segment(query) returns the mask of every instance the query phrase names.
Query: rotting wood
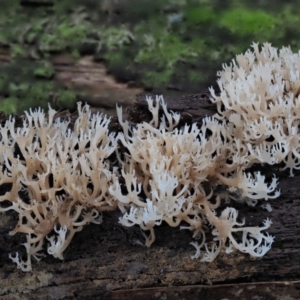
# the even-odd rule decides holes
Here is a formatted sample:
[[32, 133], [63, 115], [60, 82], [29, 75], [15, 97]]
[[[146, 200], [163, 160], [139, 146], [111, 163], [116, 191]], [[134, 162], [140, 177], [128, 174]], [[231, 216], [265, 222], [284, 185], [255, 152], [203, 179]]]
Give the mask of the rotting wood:
[[[216, 113], [216, 106], [210, 102], [210, 95], [209, 91], [203, 91], [202, 93], [177, 97], [173, 97], [167, 96], [163, 98], [168, 103], [168, 109], [181, 114], [181, 122], [191, 124], [192, 122], [201, 123], [203, 117], [207, 116], [211, 116]], [[150, 121], [151, 117], [151, 113], [147, 109], [147, 103], [145, 100], [145, 96], [150, 96], [155, 99], [155, 95], [148, 93], [141, 93], [136, 96], [136, 101], [130, 106], [127, 109], [129, 120], [135, 123], [146, 121]]]
[[[286, 295], [292, 299], [299, 299], [300, 259], [300, 192], [299, 188], [300, 180], [299, 171], [295, 177], [287, 177], [285, 173], [278, 172], [278, 167], [266, 167], [272, 175], [274, 171], [279, 178], [279, 187], [282, 192], [280, 198], [270, 201], [273, 210], [271, 213], [261, 208], [259, 204], [255, 207], [235, 203], [231, 204], [239, 210], [239, 219], [246, 218], [246, 224], [251, 225], [259, 224], [268, 217], [274, 222], [268, 232], [276, 237], [272, 249], [261, 259], [252, 259], [247, 255], [237, 252], [228, 255], [220, 254], [213, 263], [201, 263], [199, 259], [191, 260], [194, 248], [188, 244], [192, 241], [191, 232], [169, 227], [164, 224], [156, 229], [156, 241], [150, 249], [144, 246], [144, 239], [139, 227], [125, 228], [118, 223], [119, 212], [105, 213], [103, 224], [86, 226], [83, 231], [76, 234], [71, 244], [64, 254], [64, 262], [49, 256], [38, 263], [33, 262], [33, 272], [23, 273], [8, 259], [8, 253], [15, 251], [25, 251], [19, 243], [24, 242], [24, 235], [9, 236], [8, 232], [13, 228], [16, 221], [14, 213], [2, 214], [0, 224], [0, 276], [1, 280], [0, 299], [103, 299], [139, 299], [135, 295], [140, 295], [140, 299], [177, 299], [170, 296], [180, 292], [189, 297], [188, 290], [206, 299], [238, 299], [237, 296], [253, 286], [257, 287], [255, 296], [260, 296], [264, 299], [274, 299], [270, 295]], [[189, 109], [192, 121], [204, 114], [200, 105], [194, 109], [184, 104], [184, 100], [167, 98], [170, 108], [185, 113], [185, 107]], [[131, 111], [135, 111], [141, 119], [147, 116], [142, 100], [143, 96], [139, 96]], [[129, 109], [130, 121], [134, 121]], [[267, 294], [269, 288], [273, 294]], [[230, 290], [235, 293], [230, 296]], [[4, 186], [0, 192], [4, 193]]]
[[299, 294], [300, 284], [299, 280], [294, 282], [268, 282], [241, 284], [229, 284], [210, 286], [201, 285], [172, 287], [152, 288], [129, 290], [122, 290], [110, 292], [105, 296], [105, 300], [141, 300], [139, 299], [148, 300], [179, 300], [186, 299], [184, 300], [207, 299], [266, 299], [270, 300], [287, 299], [299, 299], [300, 295]]

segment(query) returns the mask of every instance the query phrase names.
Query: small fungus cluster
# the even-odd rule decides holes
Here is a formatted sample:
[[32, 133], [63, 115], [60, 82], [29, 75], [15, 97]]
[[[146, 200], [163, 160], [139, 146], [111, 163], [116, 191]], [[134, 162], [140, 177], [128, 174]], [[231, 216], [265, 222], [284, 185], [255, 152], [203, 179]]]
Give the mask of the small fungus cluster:
[[[38, 260], [43, 256], [42, 249], [46, 245], [48, 253], [63, 260], [63, 253], [76, 233], [89, 223], [101, 224], [103, 211], [120, 210], [120, 223], [127, 227], [138, 225], [145, 231], [146, 245], [151, 246], [155, 239], [154, 227], [160, 225], [163, 221], [172, 227], [191, 230], [198, 241], [190, 243], [197, 249], [194, 257], [208, 262], [213, 261], [222, 250], [229, 253], [236, 249], [255, 257], [261, 257], [269, 250], [274, 238], [264, 231], [273, 223], [268, 218], [261, 227], [245, 227], [245, 221], [238, 221], [238, 211], [229, 205], [230, 199], [254, 206], [260, 198], [266, 200], [278, 197], [280, 193], [276, 188], [278, 180], [274, 177], [267, 181], [261, 173], [248, 170], [255, 164], [283, 164], [283, 169], [289, 169], [290, 175], [294, 176], [294, 170], [300, 169], [300, 52], [295, 54], [288, 48], [276, 49], [266, 42], [259, 51], [258, 45], [253, 43], [253, 50], [237, 56], [230, 65], [225, 65], [218, 75], [219, 95], [211, 88], [211, 101], [216, 104], [218, 112], [212, 117], [205, 117], [201, 124], [179, 126], [180, 114], [168, 110], [162, 96], [145, 98], [152, 116], [152, 121], [133, 125], [122, 119], [122, 108], [117, 108], [119, 122], [122, 128], [122, 133], [109, 133], [108, 126], [110, 121], [106, 116], [91, 113], [88, 105], [78, 104], [78, 117], [74, 125], [55, 117], [56, 111], [50, 108], [48, 114], [38, 110], [28, 112], [22, 126], [17, 128], [12, 117], [0, 128], [0, 185], [12, 187], [0, 198], [0, 211], [14, 210], [18, 215], [18, 224], [9, 234], [25, 233], [27, 237], [26, 244], [27, 258], [24, 262], [17, 254], [9, 257], [24, 271], [31, 271], [31, 256]], [[213, 237], [213, 241], [207, 242], [208, 231]], [[112, 155], [118, 160], [111, 164]]]
[[54, 120], [56, 111], [50, 108], [47, 115], [40, 109], [27, 113], [22, 127], [16, 127], [14, 118], [10, 118], [1, 129], [0, 158], [1, 168], [0, 173], [1, 185], [10, 184], [11, 189], [0, 197], [1, 211], [13, 210], [18, 213], [18, 222], [15, 228], [10, 232], [11, 236], [18, 232], [27, 234], [27, 241], [24, 245], [27, 251], [27, 260], [23, 261], [18, 255], [9, 257], [24, 271], [31, 271], [31, 256], [38, 260], [42, 257], [41, 251], [47, 238], [47, 250], [49, 254], [62, 259], [62, 254], [71, 241], [75, 233], [81, 230], [85, 224], [92, 223], [100, 224], [102, 220], [101, 211], [114, 210], [117, 206], [117, 201], [109, 194], [108, 189], [115, 175], [107, 158], [115, 151], [117, 143], [115, 136], [108, 133], [109, 119], [104, 116], [97, 114], [92, 115], [87, 104], [83, 108], [79, 102], [78, 107], [78, 117], [72, 130], [69, 121], [62, 121], [58, 118]]

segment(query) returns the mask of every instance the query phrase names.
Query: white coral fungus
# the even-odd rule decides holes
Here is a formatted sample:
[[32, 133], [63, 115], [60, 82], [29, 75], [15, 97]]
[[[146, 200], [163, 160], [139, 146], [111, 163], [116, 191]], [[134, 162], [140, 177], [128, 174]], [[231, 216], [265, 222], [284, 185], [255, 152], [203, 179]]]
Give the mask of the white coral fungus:
[[27, 261], [20, 260], [18, 255], [11, 257], [23, 271], [31, 271], [31, 256], [38, 258], [43, 246], [45, 236], [50, 243], [48, 247], [48, 253], [61, 259], [63, 258], [63, 253], [71, 241], [75, 233], [81, 230], [86, 223], [101, 223], [101, 212], [115, 209], [117, 205], [115, 200], [108, 192], [108, 187], [114, 176], [107, 159], [116, 149], [116, 140], [113, 134], [108, 133], [109, 119], [102, 115], [96, 114], [92, 115], [87, 104], [83, 107], [78, 103], [78, 117], [71, 131], [70, 127], [70, 121], [63, 121], [55, 117], [56, 111], [50, 108], [47, 116], [41, 109], [27, 113], [22, 127], [16, 127], [14, 118], [10, 118], [1, 129], [0, 155], [1, 169], [0, 174], [1, 184], [12, 183], [12, 188], [0, 197], [0, 203], [9, 200], [10, 206], [0, 206], [0, 211], [14, 210], [20, 215], [16, 228], [9, 233], [12, 235], [18, 232], [27, 234], [27, 241], [24, 245], [27, 251]]
[[[258, 173], [245, 173], [244, 169], [250, 164], [246, 146], [238, 146], [245, 149], [241, 156], [237, 155], [234, 137], [228, 136], [227, 122], [220, 122], [214, 118], [204, 118], [201, 128], [194, 124], [190, 126], [186, 125], [178, 130], [177, 126], [179, 119], [177, 114], [166, 110], [166, 105], [161, 97], [157, 97], [155, 107], [152, 99], [148, 96], [147, 101], [153, 118], [151, 123], [142, 123], [130, 128], [128, 122], [121, 120], [122, 110], [118, 109], [119, 122], [123, 127], [124, 134], [119, 137], [128, 152], [123, 155], [117, 153], [127, 191], [122, 193], [121, 184], [117, 179], [109, 189], [110, 193], [119, 201], [119, 206], [123, 213], [119, 223], [128, 226], [139, 225], [142, 229], [150, 232], [146, 239], [146, 245], [150, 246], [155, 239], [154, 227], [161, 224], [163, 220], [172, 227], [179, 226], [183, 221], [189, 225], [180, 227], [193, 231], [193, 236], [201, 241], [200, 245], [193, 243], [197, 250], [197, 254], [193, 257], [199, 257], [201, 248], [206, 249], [206, 253], [203, 257], [202, 261], [212, 261], [223, 248], [228, 252], [234, 248], [256, 257], [264, 255], [271, 245], [273, 240], [271, 236], [262, 232], [270, 226], [271, 222], [266, 220], [263, 227], [241, 227], [245, 224], [237, 222], [238, 212], [233, 208], [227, 206], [219, 216], [214, 212], [221, 204], [222, 197], [217, 196], [215, 203], [209, 202], [214, 193], [206, 193], [219, 185], [224, 185], [231, 191], [240, 193], [240, 200], [254, 205], [258, 199], [268, 199], [277, 197], [279, 193], [276, 189], [277, 181], [274, 177], [270, 184], [265, 183], [265, 177]], [[215, 228], [212, 233], [215, 237], [210, 248], [206, 242], [206, 233], [209, 225]], [[242, 232], [241, 241], [237, 241], [233, 235], [237, 232]], [[159, 123], [159, 111], [162, 107], [163, 114]]]
[[[274, 238], [264, 232], [272, 224], [268, 218], [261, 227], [247, 227], [245, 221], [239, 222], [237, 209], [228, 206], [229, 199], [254, 205], [261, 199], [267, 200], [278, 197], [280, 193], [276, 188], [277, 180], [274, 176], [268, 184], [261, 173], [250, 172], [249, 168], [256, 164], [282, 164], [282, 169], [289, 169], [291, 177], [300, 166], [300, 51], [294, 55], [289, 48], [283, 47], [279, 51], [266, 42], [259, 51], [258, 44], [253, 43], [253, 50], [237, 56], [230, 65], [223, 65], [223, 70], [218, 73], [219, 95], [211, 88], [212, 101], [216, 104], [218, 111], [214, 116], [204, 118], [201, 124], [179, 126], [180, 114], [168, 111], [161, 95], [154, 100], [147, 96], [148, 108], [152, 115], [152, 121], [133, 125], [123, 120], [121, 107], [117, 109], [119, 122], [124, 131], [117, 136], [108, 132], [109, 119], [99, 114], [92, 115], [87, 105], [78, 104], [78, 117], [72, 130], [70, 121], [63, 121], [55, 117], [56, 112], [50, 108], [47, 116], [41, 109], [27, 113], [22, 127], [16, 127], [14, 118], [10, 118], [0, 129], [0, 185], [7, 184], [11, 189], [0, 197], [0, 211], [15, 210], [20, 217], [12, 234], [19, 232], [27, 234], [27, 241], [24, 245], [27, 252], [27, 261], [20, 259], [18, 254], [9, 257], [24, 271], [31, 270], [31, 256], [39, 260], [43, 255], [41, 251], [46, 237], [48, 241], [47, 249], [49, 254], [62, 259], [63, 253], [76, 232], [80, 231], [86, 223], [101, 223], [101, 212], [118, 208], [123, 212], [119, 222], [125, 226], [138, 225], [149, 233], [146, 237], [146, 245], [150, 246], [155, 240], [154, 227], [164, 222], [173, 227], [178, 226], [192, 231], [194, 237], [200, 241], [191, 243], [197, 250], [194, 258], [201, 256], [202, 261], [212, 261], [223, 249], [227, 254], [235, 249], [255, 257], [262, 257], [270, 248]], [[109, 158], [114, 152], [120, 166], [112, 168]], [[265, 208], [271, 212], [271, 206], [266, 203]], [[207, 233], [211, 227], [211, 242]], [[223, 192], [217, 194], [218, 186]]]
[[289, 169], [292, 177], [293, 170], [300, 169], [300, 136], [299, 131], [300, 117], [300, 51], [294, 54], [288, 46], [279, 50], [266, 42], [259, 51], [258, 44], [253, 43], [252, 47], [254, 51], [249, 50], [244, 54], [237, 55], [230, 65], [223, 65], [223, 70], [218, 72], [218, 83], [220, 90], [220, 96], [211, 88], [212, 100], [217, 106], [219, 114], [215, 117], [229, 122], [228, 127], [232, 130], [228, 133], [246, 147], [245, 151], [250, 152], [249, 163], [265, 163], [272, 164], [284, 162], [283, 169]]

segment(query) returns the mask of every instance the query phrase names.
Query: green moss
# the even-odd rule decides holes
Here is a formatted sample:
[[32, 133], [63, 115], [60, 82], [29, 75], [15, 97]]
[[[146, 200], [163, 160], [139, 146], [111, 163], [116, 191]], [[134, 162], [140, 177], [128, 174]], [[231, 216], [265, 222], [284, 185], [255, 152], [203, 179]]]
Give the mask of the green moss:
[[46, 62], [37, 62], [18, 59], [5, 66], [0, 67], [0, 93], [1, 105], [0, 109], [6, 112], [21, 113], [31, 107], [37, 107], [39, 106], [45, 109], [47, 108], [48, 102], [53, 102], [61, 108], [69, 108], [71, 109], [75, 107], [77, 99], [75, 92], [67, 90], [49, 79], [53, 77], [54, 71], [51, 65]]
[[[171, 33], [162, 36], [157, 40], [152, 36], [153, 43], [148, 46], [141, 49], [140, 50], [135, 58], [135, 62], [139, 64], [150, 63], [150, 62], [154, 64], [159, 68], [173, 68], [177, 62], [181, 61], [182, 62], [197, 57], [197, 52], [192, 49], [188, 44], [183, 42], [177, 35]], [[151, 35], [147, 38], [151, 39]]]
[[277, 21], [275, 17], [268, 13], [264, 11], [260, 10], [251, 10], [244, 8], [237, 8], [228, 11], [222, 14], [220, 20], [220, 24], [228, 29], [233, 33], [241, 37], [249, 35], [255, 36], [264, 35], [264, 37], [270, 37], [274, 34], [274, 30], [276, 27]]
[[143, 79], [147, 87], [156, 88], [158, 88], [167, 84], [169, 81], [173, 73], [173, 70], [169, 69], [165, 69], [167, 70], [159, 71], [149, 71], [143, 75]]
[[214, 10], [211, 6], [206, 6], [202, 5], [200, 6], [196, 6], [188, 7], [188, 8], [185, 13], [186, 22], [191, 24], [195, 24], [197, 25], [201, 24], [203, 25], [214, 22], [217, 20], [217, 15]]
[[43, 61], [39, 63], [36, 63], [36, 66], [33, 70], [33, 75], [36, 77], [49, 79], [53, 78], [55, 72], [53, 67], [52, 64], [49, 63], [45, 61]]
[[102, 27], [99, 29], [100, 33], [100, 38], [102, 42], [103, 48], [104, 46], [107, 51], [117, 50], [121, 50], [125, 47], [131, 44], [134, 40], [135, 39], [133, 33], [125, 26], [121, 26], [121, 28], [115, 27], [104, 28]]
[[191, 70], [188, 72], [188, 76], [187, 76], [189, 80], [193, 83], [198, 82], [202, 82], [205, 78], [205, 76], [203, 76], [203, 73], [198, 71], [197, 69], [197, 71], [193, 70]]
[[25, 50], [23, 46], [19, 44], [15, 44], [11, 45], [11, 54], [12, 58], [21, 57], [25, 57], [26, 55]]
[[[300, 47], [299, 35], [300, 31], [299, 7], [300, 0], [292, 3], [276, 1], [270, 7], [264, 2], [245, 0], [241, 1], [201, 0], [121, 0], [76, 0], [46, 0], [48, 3], [52, 1], [54, 5], [37, 8], [22, 8], [19, 1], [3, 0], [1, 4], [0, 17], [0, 46], [10, 47], [11, 56], [16, 60], [20, 58], [48, 59], [53, 53], [67, 53], [76, 59], [82, 54], [93, 54], [99, 59], [104, 59], [111, 73], [122, 78], [131, 78], [128, 73], [134, 74], [134, 80], [141, 85], [152, 86], [162, 89], [174, 82], [185, 86], [188, 79], [193, 84], [199, 81], [199, 87], [210, 86], [215, 79], [215, 71], [221, 68], [222, 63], [227, 63], [238, 53], [246, 51], [253, 41], [263, 42], [270, 41], [274, 46], [291, 45], [295, 51]], [[34, 65], [34, 70], [30, 73], [34, 78], [34, 84], [41, 85], [45, 90], [45, 95], [51, 93], [52, 89], [54, 71], [49, 64], [43, 62], [40, 66]], [[8, 93], [24, 94], [20, 81], [13, 79], [15, 90]], [[8, 90], [7, 80], [4, 87], [0, 77], [0, 97]], [[74, 95], [68, 93], [60, 99], [72, 99]], [[36, 99], [36, 97], [29, 87], [26, 92]], [[43, 102], [50, 97], [48, 95], [43, 97]], [[59, 88], [59, 93], [63, 94], [65, 90]], [[37, 88], [38, 99], [42, 97]], [[39, 82], [48, 81], [48, 85]]]
[[126, 67], [127, 59], [124, 55], [124, 53], [123, 52], [113, 51], [111, 52], [106, 52], [103, 56], [103, 57], [107, 63], [110, 69], [114, 69], [119, 68]]
[[18, 101], [16, 97], [11, 97], [4, 99], [0, 99], [0, 111], [1, 111], [7, 114], [16, 114], [17, 112], [17, 103]]
[[39, 50], [42, 52], [59, 52], [68, 49], [77, 48], [83, 43], [89, 29], [87, 25], [83, 23], [81, 24], [74, 24], [67, 20], [60, 20], [62, 21], [57, 20], [57, 21], [49, 24], [49, 30], [44, 32], [39, 35]]
[[58, 96], [57, 103], [60, 108], [66, 108], [64, 109], [74, 110], [75, 106], [75, 104], [77, 101], [77, 97], [74, 91], [68, 90], [61, 90], [58, 94]]

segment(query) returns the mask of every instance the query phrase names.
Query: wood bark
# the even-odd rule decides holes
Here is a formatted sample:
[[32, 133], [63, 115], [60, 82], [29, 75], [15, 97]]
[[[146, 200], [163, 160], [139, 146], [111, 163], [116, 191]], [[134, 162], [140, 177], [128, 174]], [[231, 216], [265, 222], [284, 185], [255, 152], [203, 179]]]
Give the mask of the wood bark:
[[[245, 254], [234, 252], [230, 255], [222, 253], [211, 263], [203, 263], [198, 259], [192, 260], [195, 249], [189, 244], [192, 240], [192, 232], [169, 227], [165, 224], [155, 229], [156, 240], [150, 249], [145, 247], [142, 233], [138, 227], [124, 228], [117, 222], [121, 212], [105, 213], [103, 224], [86, 226], [81, 232], [77, 233], [71, 244], [65, 252], [63, 261], [47, 256], [38, 263], [33, 261], [33, 271], [25, 273], [17, 269], [8, 257], [9, 252], [24, 251], [20, 243], [25, 241], [25, 237], [20, 234], [9, 237], [8, 232], [13, 229], [17, 216], [12, 212], [1, 214], [0, 229], [0, 299], [162, 299], [300, 299], [300, 188], [300, 180], [299, 173], [289, 178], [286, 173], [280, 172], [278, 166], [272, 167], [264, 166], [262, 172], [271, 174], [275, 173], [279, 178], [279, 186], [282, 195], [277, 199], [270, 201], [273, 211], [269, 212], [263, 209], [259, 204], [255, 207], [234, 203], [230, 204], [238, 209], [240, 218], [246, 217], [246, 224], [253, 226], [260, 225], [267, 218], [272, 218], [273, 224], [268, 232], [276, 237], [271, 250], [262, 259], [254, 259]], [[175, 111], [180, 111], [182, 115], [182, 122], [201, 122], [202, 116], [214, 114], [215, 108], [209, 102], [207, 93], [178, 98], [167, 98], [168, 108]], [[128, 119], [133, 123], [146, 120], [150, 117], [144, 100], [144, 95], [138, 95], [136, 103], [128, 108]], [[115, 130], [119, 128], [116, 122], [110, 127]], [[0, 193], [4, 195], [5, 187], [0, 186]]]

